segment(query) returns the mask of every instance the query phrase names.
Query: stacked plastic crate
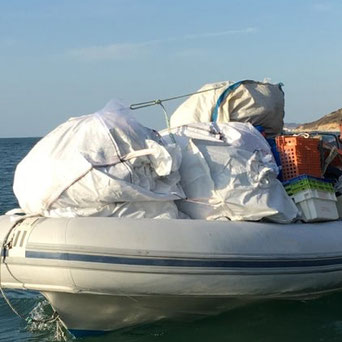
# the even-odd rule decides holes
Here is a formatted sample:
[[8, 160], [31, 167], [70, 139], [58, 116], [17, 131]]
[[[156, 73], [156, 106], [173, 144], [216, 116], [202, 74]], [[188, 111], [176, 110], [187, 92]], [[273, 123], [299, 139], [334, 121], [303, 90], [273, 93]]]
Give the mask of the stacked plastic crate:
[[332, 183], [322, 178], [320, 143], [320, 139], [311, 138], [307, 138], [300, 136], [280, 136], [276, 138], [277, 148], [280, 156], [282, 171], [283, 184], [287, 192], [293, 199], [301, 213], [302, 219], [306, 222], [333, 220], [339, 219], [336, 204], [336, 198], [333, 185]]

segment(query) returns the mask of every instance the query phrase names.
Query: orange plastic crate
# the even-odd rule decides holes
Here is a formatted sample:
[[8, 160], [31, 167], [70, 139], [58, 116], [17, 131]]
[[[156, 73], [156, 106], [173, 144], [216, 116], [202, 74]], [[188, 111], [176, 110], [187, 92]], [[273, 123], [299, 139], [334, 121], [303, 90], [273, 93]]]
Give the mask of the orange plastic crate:
[[300, 136], [280, 136], [276, 138], [277, 149], [279, 153], [282, 167], [282, 174], [283, 180], [288, 180], [304, 174], [320, 178], [322, 177], [321, 158], [319, 146], [320, 146], [320, 139], [308, 138]]

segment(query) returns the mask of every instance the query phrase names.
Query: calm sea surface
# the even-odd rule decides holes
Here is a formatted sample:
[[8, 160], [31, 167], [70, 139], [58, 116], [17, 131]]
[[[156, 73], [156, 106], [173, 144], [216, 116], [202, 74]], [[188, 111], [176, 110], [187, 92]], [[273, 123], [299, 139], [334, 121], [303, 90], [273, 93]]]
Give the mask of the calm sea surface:
[[[114, 332], [102, 337], [79, 339], [85, 342], [111, 341], [124, 342], [141, 342], [154, 341], [159, 342], [186, 341], [265, 342], [303, 342], [342, 341], [342, 294], [336, 294], [309, 301], [271, 301], [247, 305], [218, 316], [204, 319], [194, 322], [174, 322], [166, 321]], [[0, 215], [17, 205], [12, 189], [13, 176], [16, 165], [39, 139], [35, 138], [0, 139]], [[32, 342], [49, 341], [57, 341], [56, 325], [39, 325], [21, 320], [11, 310], [0, 295], [0, 341], [28, 341]], [[39, 293], [20, 291], [7, 291], [7, 296], [18, 311], [29, 318], [47, 318], [51, 312], [49, 305]], [[71, 341], [72, 337], [66, 338]]]

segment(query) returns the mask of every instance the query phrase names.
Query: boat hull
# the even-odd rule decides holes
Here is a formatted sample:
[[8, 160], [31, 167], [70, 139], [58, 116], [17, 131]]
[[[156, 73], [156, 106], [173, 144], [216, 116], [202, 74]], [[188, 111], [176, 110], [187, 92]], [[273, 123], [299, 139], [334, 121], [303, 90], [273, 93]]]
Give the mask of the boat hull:
[[316, 224], [283, 225], [240, 222], [212, 222], [197, 220], [138, 220], [103, 218], [54, 219], [40, 218], [29, 218], [14, 227], [9, 217], [0, 217], [0, 240], [2, 245], [5, 239], [11, 243], [1, 264], [1, 287], [37, 290], [42, 292], [57, 312], [68, 329], [80, 331], [106, 331], [167, 318], [196, 318], [220, 313], [252, 301], [274, 298], [285, 299], [308, 298], [342, 290], [342, 226], [340, 221]]
[[103, 332], [110, 331], [126, 327], [153, 322], [163, 319], [183, 320], [193, 320], [221, 313], [246, 304], [251, 301], [245, 298], [240, 298], [193, 296], [137, 296], [132, 297], [128, 296], [115, 296], [87, 294], [75, 294], [55, 292], [44, 292], [43, 294], [49, 301], [69, 330], [76, 334], [82, 334], [82, 331], [93, 332]]

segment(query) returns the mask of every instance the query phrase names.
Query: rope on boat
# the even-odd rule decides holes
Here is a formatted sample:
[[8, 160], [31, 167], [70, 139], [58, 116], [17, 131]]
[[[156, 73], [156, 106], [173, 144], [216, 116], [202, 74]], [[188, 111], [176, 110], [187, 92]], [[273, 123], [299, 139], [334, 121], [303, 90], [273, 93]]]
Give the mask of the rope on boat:
[[164, 116], [167, 128], [170, 136], [173, 142], [175, 143], [175, 139], [172, 133], [171, 134], [170, 120], [169, 116], [163, 103], [169, 101], [183, 98], [199, 94], [206, 92], [213, 91], [221, 88], [225, 86], [227, 84], [222, 84], [222, 85], [212, 88], [198, 91], [191, 93], [186, 94], [172, 97], [164, 99], [160, 99], [152, 100], [144, 102], [133, 104], [130, 105], [130, 109], [133, 110], [139, 109], [156, 105], [160, 105], [164, 113]]
[[159, 105], [163, 102], [165, 102], [182, 98], [188, 97], [194, 95], [200, 94], [202, 93], [211, 91], [219, 89], [225, 86], [226, 86], [226, 84], [222, 84], [222, 85], [212, 88], [198, 91], [191, 93], [186, 94], [172, 97], [164, 99], [160, 99], [152, 100], [144, 102], [133, 104], [130, 105], [130, 109], [133, 110], [139, 109], [155, 105]]
[[[10, 240], [8, 240], [10, 235], [15, 227], [22, 222], [27, 218], [31, 217], [35, 217], [38, 215], [25, 215], [21, 216], [14, 217], [14, 222], [6, 234], [2, 244], [0, 246], [0, 292], [4, 299], [7, 304], [14, 314], [23, 320], [27, 322], [29, 317], [25, 317], [14, 307], [5, 293], [2, 287], [1, 272], [1, 268], [2, 264], [9, 270], [5, 259], [6, 259], [8, 251], [12, 247], [13, 238]], [[44, 324], [49, 323], [57, 322], [57, 332], [65, 341], [66, 339], [65, 335], [61, 326], [64, 326], [57, 311], [54, 310], [51, 316], [46, 319], [36, 319], [30, 318], [29, 320], [34, 323]], [[10, 214], [9, 212], [5, 214]]]

